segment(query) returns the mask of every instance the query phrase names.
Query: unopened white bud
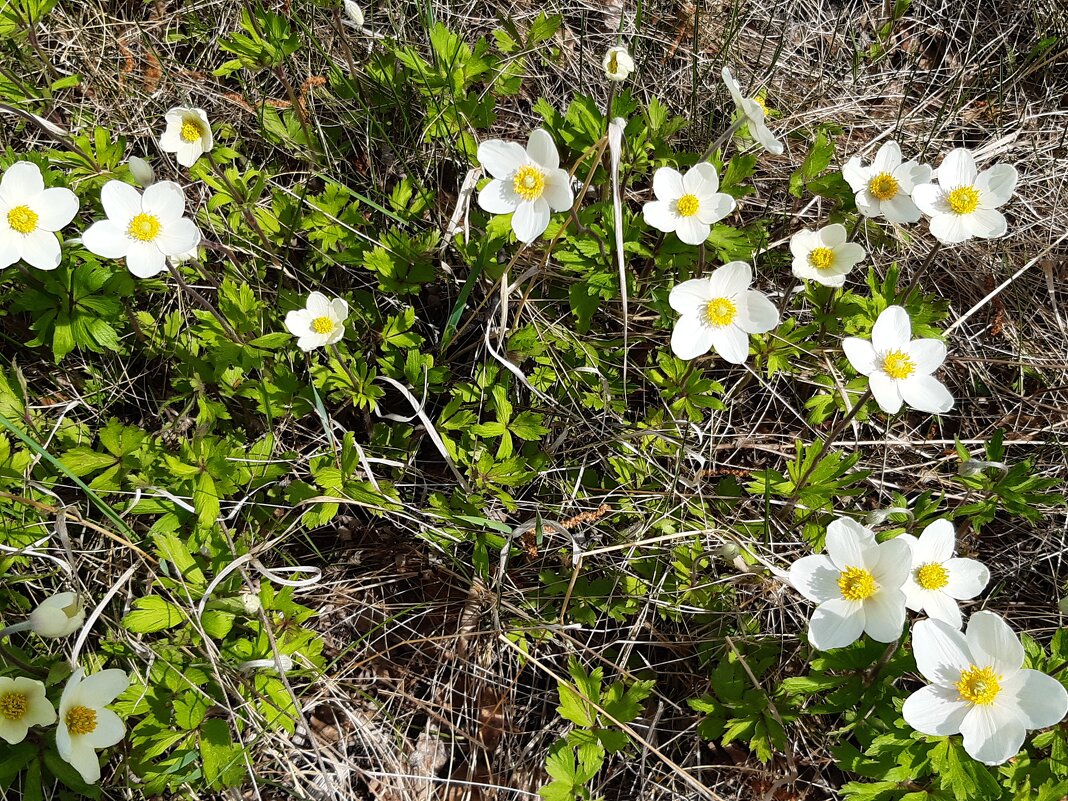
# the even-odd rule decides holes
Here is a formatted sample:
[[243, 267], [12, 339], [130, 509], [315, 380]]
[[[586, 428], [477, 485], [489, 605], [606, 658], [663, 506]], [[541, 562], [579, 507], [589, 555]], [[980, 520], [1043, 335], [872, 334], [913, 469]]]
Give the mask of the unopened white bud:
[[154, 171], [150, 164], [145, 160], [136, 156], [130, 156], [128, 160], [128, 166], [132, 175], [139, 184], [144, 188], [146, 188], [154, 183], [155, 179]]
[[82, 626], [85, 618], [85, 609], [80, 597], [75, 592], [64, 592], [49, 597], [30, 613], [29, 620], [32, 629], [42, 638], [59, 638], [67, 636], [76, 631]]
[[352, 0], [344, 0], [344, 7], [345, 13], [352, 25], [358, 29], [363, 29], [365, 20], [364, 14], [360, 6]]

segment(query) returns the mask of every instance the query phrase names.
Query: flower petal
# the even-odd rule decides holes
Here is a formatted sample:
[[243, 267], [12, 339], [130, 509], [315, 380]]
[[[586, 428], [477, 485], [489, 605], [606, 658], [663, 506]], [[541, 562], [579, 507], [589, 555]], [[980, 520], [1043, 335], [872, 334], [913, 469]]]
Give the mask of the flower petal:
[[923, 611], [931, 618], [943, 622], [956, 629], [961, 629], [962, 619], [958, 603], [942, 591], [927, 591], [922, 606]]
[[998, 673], [1007, 678], [1021, 669], [1024, 659], [1024, 649], [1019, 638], [1006, 622], [997, 614], [985, 610], [971, 614], [966, 633], [968, 647], [977, 665], [993, 667]]
[[779, 312], [777, 307], [761, 292], [754, 290], [748, 290], [738, 298], [738, 316], [735, 321], [735, 325], [743, 331], [749, 334], [763, 333], [773, 329], [779, 324]]
[[[1068, 692], [1062, 684], [1054, 678], [1035, 670], [1022, 669], [1002, 684], [1004, 703], [1015, 705], [1026, 729], [1041, 729], [1058, 724], [1068, 712]], [[1002, 695], [997, 700], [1002, 702]]]
[[1004, 235], [1007, 230], [1007, 221], [1003, 214], [995, 209], [978, 208], [969, 215], [962, 215], [961, 219], [966, 231], [973, 236], [983, 238], [996, 238]]
[[905, 620], [905, 597], [899, 588], [879, 591], [864, 601], [865, 631], [871, 638], [879, 642], [889, 643], [899, 638], [904, 628]]
[[62, 188], [51, 188], [45, 190], [35, 199], [34, 210], [38, 215], [38, 225], [40, 229], [51, 232], [55, 232], [60, 230], [71, 222], [79, 209], [79, 201], [77, 196], [69, 190]]
[[843, 572], [849, 567], [867, 567], [878, 563], [878, 553], [874, 535], [871, 531], [850, 518], [840, 516], [828, 525], [826, 535], [826, 547], [828, 555], [836, 567]]
[[829, 248], [836, 249], [845, 243], [847, 238], [847, 231], [843, 225], [836, 223], [821, 228], [818, 232], [819, 239], [822, 245]]
[[[76, 741], [68, 737], [69, 747], [66, 754], [60, 748], [60, 756], [75, 768], [87, 784], [94, 784], [98, 782], [101, 775], [99, 759], [96, 753], [90, 745], [82, 739]], [[59, 730], [66, 731], [65, 726], [61, 726]], [[57, 733], [57, 746], [59, 737]]]
[[915, 367], [916, 374], [929, 375], [941, 366], [945, 360], [947, 352], [945, 344], [939, 340], [926, 338], [914, 340], [909, 343], [907, 352]]
[[732, 261], [718, 268], [709, 275], [709, 297], [736, 297], [748, 289], [752, 283], [752, 269], [748, 263], [741, 261]]
[[683, 177], [678, 171], [670, 167], [661, 167], [656, 170], [653, 177], [653, 191], [657, 199], [663, 201], [673, 201], [685, 194]]
[[523, 202], [517, 207], [512, 219], [512, 227], [518, 240], [525, 243], [534, 242], [547, 228], [551, 214], [547, 202], [540, 198], [532, 202]]
[[708, 162], [699, 162], [689, 169], [683, 176], [683, 186], [686, 192], [698, 195], [716, 193], [719, 187], [719, 177], [714, 165]]
[[522, 200], [515, 194], [511, 180], [492, 179], [480, 190], [477, 200], [479, 207], [492, 214], [503, 214], [512, 213]]
[[120, 181], [112, 180], [106, 183], [101, 191], [101, 202], [109, 220], [124, 229], [131, 219], [142, 211], [142, 196], [133, 186]]
[[4, 173], [0, 183], [0, 197], [12, 206], [22, 205], [25, 201], [40, 195], [45, 189], [42, 175], [37, 165], [26, 161], [18, 161], [11, 165]]
[[[748, 111], [759, 113], [760, 123], [754, 117], [750, 117], [749, 127], [751, 135], [766, 150], [773, 155], [781, 155], [784, 151], [784, 145], [763, 122], [763, 110], [754, 101], [746, 101]], [[747, 105], [751, 104], [755, 108], [751, 109]]]
[[846, 646], [857, 640], [864, 631], [865, 613], [861, 603], [838, 598], [824, 602], [815, 610], [810, 621], [808, 636], [810, 643], [819, 650], [827, 650]]
[[562, 169], [547, 171], [543, 197], [552, 210], [560, 212], [570, 209], [574, 201], [574, 197], [567, 171]]
[[698, 317], [691, 315], [685, 315], [676, 322], [672, 332], [670, 343], [671, 348], [676, 357], [685, 360], [690, 360], [706, 354], [712, 347], [713, 342], [712, 329], [702, 323]]
[[724, 66], [722, 70], [721, 75], [724, 82], [727, 87], [730, 94], [736, 105], [740, 108], [744, 99], [741, 90], [740, 84], [735, 80], [728, 67]]
[[951, 151], [943, 160], [937, 170], [938, 183], [944, 191], [949, 192], [956, 188], [963, 186], [972, 186], [975, 182], [977, 173], [973, 155], [970, 150], [963, 148], [958, 148]]
[[949, 579], [944, 591], [950, 597], [961, 600], [969, 600], [980, 594], [988, 585], [990, 578], [990, 571], [985, 565], [976, 560], [968, 558], [953, 558], [946, 561], [943, 565], [949, 573]]
[[879, 586], [886, 589], [898, 589], [903, 585], [912, 568], [912, 559], [910, 546], [908, 542], [900, 538], [895, 538], [876, 545], [876, 552], [873, 556], [868, 568], [873, 574]]
[[1011, 164], [996, 164], [978, 175], [975, 182], [975, 187], [980, 193], [980, 207], [987, 208], [996, 208], [1007, 202], [1011, 197], [1018, 181], [1018, 172]]
[[944, 414], [954, 407], [954, 399], [952, 395], [942, 382], [932, 376], [926, 375], [915, 375], [905, 380], [897, 382], [900, 395], [909, 406], [916, 410], [932, 414]]
[[745, 362], [749, 353], [749, 336], [736, 326], [731, 325], [716, 329], [711, 329], [712, 346], [723, 359], [732, 364], [741, 364]]
[[869, 375], [869, 386], [875, 399], [882, 410], [888, 414], [895, 414], [900, 410], [903, 400], [899, 387], [899, 383], [880, 370], [876, 370]]
[[541, 127], [531, 131], [526, 150], [526, 155], [532, 160], [547, 170], [555, 170], [559, 168], [559, 157], [557, 149], [551, 135]]
[[181, 218], [184, 214], [186, 199], [183, 191], [177, 183], [169, 181], [163, 181], [152, 184], [145, 190], [141, 200], [142, 209], [145, 213], [155, 215], [165, 229], [169, 224]]
[[81, 683], [79, 689], [80, 695], [88, 701], [91, 700], [93, 707], [103, 707], [110, 703], [129, 687], [130, 681], [128, 675], [120, 669], [107, 669], [87, 676]]
[[643, 206], [643, 216], [645, 223], [651, 227], [666, 233], [670, 233], [675, 231], [679, 218], [672, 210], [673, 201], [660, 200], [646, 202]]
[[500, 140], [490, 140], [480, 143], [477, 152], [477, 158], [482, 167], [495, 179], [511, 179], [513, 173], [527, 162], [526, 152], [522, 146], [517, 143]]
[[166, 267], [166, 259], [164, 254], [154, 243], [136, 241], [130, 243], [126, 256], [127, 267], [131, 273], [140, 278], [151, 278], [164, 271]]
[[691, 245], [699, 245], [705, 242], [710, 233], [710, 225], [703, 222], [695, 215], [688, 217], [680, 217], [677, 222], [676, 230], [676, 234], [682, 242]]
[[941, 621], [929, 619], [918, 622], [913, 626], [912, 637], [913, 651], [917, 666], [921, 674], [931, 683], [952, 688], [959, 681], [962, 672], [972, 666], [972, 657], [964, 634]]
[[862, 162], [859, 156], [852, 156], [843, 167], [842, 172], [843, 177], [850, 186], [853, 192], [857, 193], [865, 189], [870, 179], [871, 170], [862, 166]]
[[109, 219], [96, 222], [82, 234], [82, 243], [85, 248], [96, 255], [107, 258], [120, 258], [125, 256], [130, 246], [131, 241], [117, 223], [113, 222]]
[[821, 554], [802, 557], [792, 565], [789, 572], [790, 584], [806, 599], [818, 603], [841, 597], [838, 584], [840, 573], [828, 556]]
[[944, 193], [938, 185], [933, 183], [923, 183], [915, 186], [911, 193], [911, 199], [922, 212], [929, 217], [933, 217], [947, 213], [948, 207], [944, 199]]
[[885, 353], [891, 350], [905, 350], [910, 342], [911, 334], [911, 322], [907, 312], [902, 306], [892, 305], [885, 309], [878, 317], [873, 327], [871, 342], [877, 353]]
[[890, 199], [881, 202], [880, 209], [882, 216], [889, 221], [898, 224], [912, 223], [918, 221], [921, 216], [920, 209], [907, 194], [899, 194]]
[[949, 520], [939, 519], [926, 526], [917, 540], [914, 552], [914, 559], [917, 564], [933, 562], [940, 563], [946, 562], [952, 557], [955, 546], [955, 533], [953, 525]]
[[932, 170], [929, 165], [920, 164], [915, 160], [908, 160], [894, 170], [893, 176], [898, 182], [901, 191], [907, 195], [911, 193], [917, 185], [930, 183]]
[[21, 255], [26, 262], [37, 269], [48, 271], [56, 269], [60, 265], [61, 251], [59, 241], [55, 234], [43, 229], [39, 229], [21, 237]]
[[288, 311], [284, 321], [285, 328], [293, 335], [297, 337], [302, 337], [307, 335], [311, 330], [311, 325], [312, 315], [305, 309]]
[[842, 347], [853, 369], [862, 375], [871, 375], [876, 368], [876, 353], [870, 341], [854, 337], [848, 337], [842, 340]]
[[884, 143], [879, 149], [872, 163], [872, 171], [877, 174], [884, 172], [892, 174], [897, 167], [901, 164], [902, 156], [900, 148], [896, 142], [891, 140]]
[[915, 692], [906, 699], [902, 709], [902, 715], [909, 726], [922, 733], [932, 736], [947, 736], [959, 733], [964, 719], [970, 709], [970, 704], [960, 699], [956, 689], [938, 686], [927, 686]]
[[706, 278], [694, 278], [681, 283], [673, 287], [669, 294], [669, 303], [674, 310], [684, 315], [699, 315], [712, 296], [710, 290], [710, 281]]
[[349, 312], [347, 301], [342, 298], [335, 298], [330, 301], [330, 307], [332, 315], [336, 322], [342, 323], [347, 319]]
[[178, 256], [187, 253], [197, 247], [201, 239], [201, 233], [195, 224], [188, 218], [182, 218], [167, 223], [153, 242], [166, 256]]
[[790, 238], [789, 245], [791, 253], [795, 258], [807, 260], [808, 255], [813, 249], [821, 244], [820, 238], [817, 232], [806, 229], [802, 229], [793, 234]]
[[930, 229], [933, 236], [944, 244], [956, 244], [967, 240], [972, 237], [964, 221], [964, 217], [950, 213], [942, 213], [931, 218]]
[[93, 732], [84, 736], [87, 743], [94, 749], [100, 749], [109, 747], [121, 741], [126, 733], [125, 725], [116, 713], [109, 709], [103, 708], [96, 708], [97, 725]]
[[840, 269], [845, 273], [858, 263], [864, 260], [866, 256], [866, 251], [862, 246], [856, 243], [846, 242], [834, 247], [836, 257], [835, 260], [836, 267]]
[[1026, 732], [1022, 721], [1014, 709], [1005, 705], [996, 703], [988, 705], [974, 705], [961, 723], [964, 749], [974, 759], [988, 765], [1001, 764], [1017, 754], [1022, 747]]
[[734, 211], [737, 205], [733, 197], [724, 193], [715, 193], [710, 196], [701, 198], [698, 211], [696, 216], [702, 223], [711, 224], [721, 220]]

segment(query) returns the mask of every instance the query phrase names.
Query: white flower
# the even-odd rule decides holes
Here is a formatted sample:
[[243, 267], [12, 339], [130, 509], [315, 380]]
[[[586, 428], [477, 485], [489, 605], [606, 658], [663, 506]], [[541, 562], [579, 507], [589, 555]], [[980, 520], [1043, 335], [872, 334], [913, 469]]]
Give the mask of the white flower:
[[490, 140], [479, 144], [477, 159], [493, 178], [479, 193], [478, 202], [483, 209], [493, 214], [513, 213], [511, 225], [520, 242], [531, 243], [544, 232], [550, 219], [550, 210], [559, 212], [569, 209], [574, 201], [567, 170], [559, 168], [559, 155], [551, 136], [541, 128], [532, 131], [525, 151], [518, 143], [499, 140]]
[[81, 597], [73, 592], [63, 592], [49, 597], [36, 607], [28, 617], [32, 630], [40, 636], [46, 638], [59, 638], [68, 636], [80, 628], [85, 620], [85, 609]]
[[45, 687], [42, 682], [24, 677], [0, 677], [0, 738], [13, 745], [23, 741], [30, 726], [49, 726], [56, 721], [56, 710], [45, 696]]
[[185, 197], [181, 187], [174, 182], [164, 181], [149, 186], [142, 194], [128, 184], [113, 180], [105, 184], [101, 192], [101, 201], [108, 219], [95, 222], [83, 235], [83, 244], [91, 253], [108, 258], [126, 258], [127, 267], [134, 275], [144, 278], [153, 277], [166, 268], [166, 257], [184, 254], [196, 247], [200, 240], [200, 231], [192, 221], [184, 217]]
[[297, 344], [300, 349], [307, 352], [320, 347], [338, 342], [344, 335], [344, 323], [348, 315], [348, 307], [345, 299], [337, 298], [331, 300], [319, 292], [313, 292], [308, 296], [305, 309], [290, 311], [286, 316], [285, 325], [289, 332], [298, 338]]
[[133, 177], [142, 188], [146, 188], [155, 182], [155, 174], [153, 168], [146, 160], [136, 156], [130, 156], [128, 160], [128, 166]]
[[693, 359], [713, 349], [725, 360], [734, 364], [744, 363], [749, 354], [749, 335], [769, 331], [779, 324], [778, 309], [759, 291], [751, 290], [752, 272], [747, 262], [735, 261], [719, 267], [706, 278], [691, 279], [676, 286], [670, 291], [669, 302], [673, 309], [682, 315], [675, 325], [671, 339], [671, 347], [676, 356], [685, 360]]
[[20, 161], [8, 168], [0, 181], [0, 268], [7, 267], [21, 260], [40, 270], [54, 270], [60, 264], [61, 248], [55, 233], [71, 222], [79, 208], [78, 198], [70, 190], [63, 188], [45, 188], [40, 169], [30, 162]]
[[635, 64], [626, 47], [616, 46], [609, 49], [603, 58], [602, 65], [608, 79], [617, 82], [624, 81], [635, 70]]
[[159, 146], [165, 152], [174, 153], [179, 164], [185, 167], [191, 167], [202, 154], [210, 151], [213, 146], [213, 138], [208, 118], [204, 110], [196, 108], [176, 107], [169, 110], [165, 116], [166, 128], [160, 139]]
[[842, 517], [828, 525], [826, 540], [827, 555], [813, 555], [804, 557], [793, 564], [789, 573], [790, 582], [805, 598], [819, 604], [811, 619], [808, 634], [810, 643], [820, 651], [843, 647], [857, 640], [863, 632], [879, 642], [892, 642], [900, 636], [905, 622], [905, 596], [901, 589], [908, 575], [911, 564], [909, 546], [899, 538], [879, 544], [871, 531], [851, 519]]
[[352, 0], [344, 0], [343, 4], [345, 13], [348, 19], [347, 21], [354, 27], [358, 29], [363, 29], [365, 21], [364, 14], [361, 7], [357, 3]]
[[709, 236], [712, 224], [724, 218], [737, 207], [733, 196], [718, 192], [719, 180], [715, 167], [707, 162], [701, 162], [689, 169], [684, 175], [669, 167], [662, 167], [656, 170], [653, 177], [653, 189], [656, 200], [645, 203], [643, 207], [643, 217], [647, 224], [666, 233], [675, 232], [684, 244], [701, 245]]
[[962, 733], [964, 750], [973, 758], [990, 766], [1002, 763], [1019, 753], [1027, 730], [1053, 726], [1062, 720], [1068, 710], [1068, 692], [1060, 682], [1036, 670], [1023, 669], [1024, 650], [1018, 637], [1001, 617], [991, 612], [981, 611], [971, 616], [965, 634], [938, 620], [930, 619], [914, 624], [912, 638], [913, 651], [919, 671], [931, 684], [914, 693], [905, 701], [902, 713], [906, 722], [916, 730], [931, 736], [946, 736]]
[[86, 783], [92, 784], [100, 780], [100, 765], [95, 751], [117, 744], [125, 735], [125, 727], [118, 715], [105, 707], [130, 686], [126, 672], [116, 669], [103, 670], [85, 678], [83, 669], [77, 668], [69, 678], [61, 697], [56, 742], [59, 755], [75, 768]]
[[957, 629], [961, 628], [962, 620], [957, 601], [973, 599], [988, 585], [990, 574], [986, 566], [974, 559], [953, 557], [955, 538], [953, 526], [948, 520], [940, 519], [927, 526], [918, 538], [906, 534], [898, 537], [909, 544], [912, 555], [912, 568], [903, 588], [908, 609], [925, 612], [930, 618], [938, 619]]
[[913, 160], [903, 162], [900, 148], [896, 142], [890, 141], [882, 144], [870, 166], [864, 166], [859, 156], [851, 157], [842, 170], [843, 176], [854, 192], [857, 208], [865, 217], [882, 217], [891, 222], [900, 224], [916, 222], [921, 216], [920, 210], [912, 200], [911, 194], [916, 185], [929, 182], [932, 169]]
[[815, 231], [804, 229], [791, 236], [790, 247], [793, 256], [792, 269], [794, 275], [799, 278], [813, 280], [825, 286], [838, 287], [843, 286], [846, 276], [855, 265], [864, 259], [866, 252], [860, 244], [847, 242], [846, 228], [839, 224], [832, 224]]
[[903, 402], [920, 411], [940, 414], [948, 411], [954, 406], [954, 399], [944, 385], [931, 375], [946, 359], [946, 346], [937, 339], [911, 339], [911, 321], [905, 309], [899, 306], [890, 306], [881, 313], [873, 328], [871, 341], [851, 337], [844, 339], [842, 345], [848, 359], [855, 370], [869, 378], [869, 386], [877, 402], [884, 412], [892, 414], [899, 410]]
[[978, 174], [971, 150], [959, 147], [948, 154], [937, 169], [938, 183], [925, 183], [914, 186], [912, 198], [917, 207], [930, 218], [931, 233], [943, 244], [959, 243], [973, 237], [994, 238], [1002, 236], [1007, 230], [1006, 219], [997, 209], [1009, 200], [1016, 186], [1018, 175], [1015, 168], [1008, 164], [997, 164]]
[[728, 67], [724, 67], [722, 73], [723, 80], [726, 85], [739, 112], [743, 115], [752, 138], [768, 151], [775, 155], [782, 154], [784, 149], [783, 145], [768, 128], [765, 123], [765, 108], [762, 101], [757, 98], [747, 98], [742, 95], [740, 85], [733, 77]]

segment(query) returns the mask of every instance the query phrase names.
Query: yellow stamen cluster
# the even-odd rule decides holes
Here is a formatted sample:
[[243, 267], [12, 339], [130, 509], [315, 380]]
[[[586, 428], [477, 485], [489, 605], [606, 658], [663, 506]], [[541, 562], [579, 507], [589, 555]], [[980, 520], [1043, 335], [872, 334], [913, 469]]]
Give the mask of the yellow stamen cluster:
[[873, 574], [864, 568], [850, 566], [840, 574], [838, 585], [842, 595], [846, 600], [855, 601], [863, 601], [876, 593], [877, 587]]
[[821, 246], [811, 250], [808, 255], [808, 263], [814, 268], [821, 271], [829, 269], [833, 267], [835, 262], [835, 256], [834, 251], [830, 248]]
[[145, 242], [153, 241], [159, 233], [161, 226], [159, 221], [155, 216], [143, 213], [140, 213], [133, 218], [128, 226], [127, 233], [131, 238]]
[[336, 326], [331, 318], [325, 316], [321, 316], [313, 319], [311, 323], [311, 328], [314, 333], [322, 335], [330, 334]]
[[868, 187], [869, 193], [879, 201], [886, 201], [891, 199], [897, 195], [899, 190], [899, 185], [896, 179], [890, 174], [886, 172], [882, 172], [873, 177], [869, 182]]
[[699, 200], [694, 194], [687, 194], [680, 197], [676, 202], [676, 210], [679, 216], [684, 217], [689, 217], [695, 215], [699, 209]]
[[992, 703], [1001, 691], [1000, 682], [1001, 676], [995, 673], [991, 667], [980, 667], [972, 665], [961, 673], [961, 677], [955, 687], [963, 700], [979, 705], [987, 705]]
[[706, 323], [711, 326], [716, 328], [727, 326], [733, 322], [737, 314], [737, 307], [735, 303], [728, 298], [721, 297], [710, 300], [705, 306], [703, 316]]
[[973, 186], [962, 186], [951, 191], [945, 200], [954, 214], [963, 215], [972, 213], [977, 209], [979, 202], [979, 193]]
[[513, 191], [524, 200], [531, 201], [537, 200], [543, 194], [545, 186], [545, 174], [538, 168], [530, 164], [520, 167], [516, 172], [513, 179]]
[[914, 571], [914, 577], [918, 585], [924, 589], [929, 590], [939, 590], [943, 588], [948, 584], [949, 578], [948, 572], [942, 564], [936, 563], [928, 563], [921, 566]]
[[71, 735], [84, 735], [95, 731], [97, 724], [97, 715], [95, 710], [84, 706], [72, 706], [67, 712], [65, 718], [66, 726]]
[[196, 122], [190, 119], [185, 119], [182, 123], [180, 132], [180, 136], [183, 141], [190, 143], [200, 140], [203, 136], [203, 132], [201, 126]]
[[0, 717], [10, 721], [18, 721], [25, 715], [29, 707], [29, 703], [28, 699], [24, 694], [15, 692], [8, 692], [0, 696]]
[[915, 364], [911, 358], [906, 354], [900, 351], [890, 351], [883, 357], [882, 368], [883, 372], [895, 380], [902, 380], [908, 378], [915, 370]]
[[13, 208], [9, 211], [7, 217], [10, 227], [14, 230], [22, 234], [29, 234], [36, 230], [39, 218], [37, 213], [24, 204]]

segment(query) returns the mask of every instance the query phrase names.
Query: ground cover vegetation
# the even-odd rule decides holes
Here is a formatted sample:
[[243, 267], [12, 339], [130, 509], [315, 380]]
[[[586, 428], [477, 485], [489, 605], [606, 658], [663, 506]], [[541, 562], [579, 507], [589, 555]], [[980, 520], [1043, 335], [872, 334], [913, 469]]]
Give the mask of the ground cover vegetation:
[[55, 0], [0, 0], [0, 797], [22, 798], [725, 799], [884, 801], [1056, 801], [1068, 796], [1065, 451], [1068, 351], [1063, 311], [1068, 20], [1057, 4], [851, 3], [547, 6], [368, 5], [322, 0], [59, 3]]

